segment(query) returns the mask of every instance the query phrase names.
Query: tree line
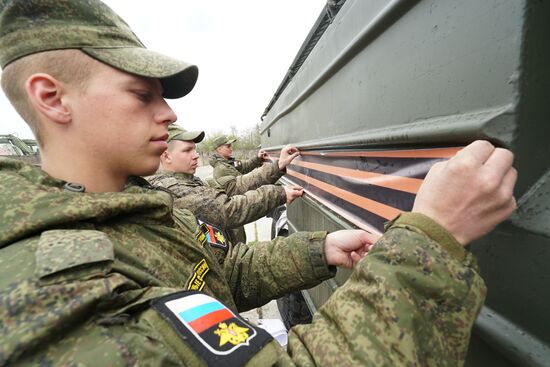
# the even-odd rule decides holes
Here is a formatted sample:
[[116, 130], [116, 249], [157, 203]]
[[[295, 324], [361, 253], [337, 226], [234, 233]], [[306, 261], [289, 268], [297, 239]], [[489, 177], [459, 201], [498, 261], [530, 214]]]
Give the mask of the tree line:
[[198, 144], [198, 150], [201, 154], [210, 154], [215, 151], [214, 140], [221, 135], [225, 135], [232, 139], [237, 139], [237, 141], [232, 144], [234, 152], [239, 152], [239, 155], [249, 155], [250, 152], [257, 152], [261, 143], [260, 134], [260, 128], [258, 123], [254, 126], [243, 130], [238, 130], [236, 126], [231, 126], [229, 133], [222, 131], [217, 131], [207, 134], [204, 140]]

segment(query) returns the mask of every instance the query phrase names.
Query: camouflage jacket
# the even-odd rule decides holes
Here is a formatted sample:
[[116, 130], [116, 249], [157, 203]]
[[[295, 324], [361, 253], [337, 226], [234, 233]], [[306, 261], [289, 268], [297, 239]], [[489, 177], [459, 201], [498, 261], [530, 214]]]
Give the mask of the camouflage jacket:
[[[386, 234], [358, 265], [349, 279], [314, 317], [312, 324], [291, 329], [287, 353], [255, 326], [238, 317], [237, 311], [256, 307], [286, 292], [314, 285], [335, 274], [324, 258], [324, 232], [300, 233], [250, 247], [243, 244], [231, 247], [223, 267], [214, 260], [208, 247], [203, 247], [195, 240], [196, 222], [188, 211], [173, 210], [171, 195], [133, 183], [120, 193], [77, 193], [64, 190], [64, 183], [31, 166], [13, 160], [0, 160], [0, 365], [180, 365], [185, 366], [226, 365], [318, 365], [457, 366], [463, 363], [471, 326], [483, 301], [485, 287], [475, 268], [473, 258], [460, 247], [448, 233], [428, 218], [417, 215], [404, 215], [389, 226]], [[188, 320], [197, 314], [190, 307], [191, 301], [198, 307], [217, 310], [207, 314], [216, 317], [213, 326]]]
[[277, 161], [266, 163], [248, 173], [236, 176], [223, 176], [216, 179], [211, 179], [207, 180], [208, 186], [225, 191], [229, 195], [241, 195], [247, 192], [247, 191], [256, 189], [263, 185], [274, 184], [286, 173], [286, 169], [279, 169]]
[[[247, 191], [256, 189], [263, 185], [270, 184], [274, 184], [286, 173], [286, 169], [279, 169], [277, 161], [264, 164], [248, 173], [236, 176], [224, 176], [217, 179], [212, 178], [207, 180], [208, 185], [216, 189], [225, 191], [229, 195], [241, 195], [247, 192]], [[235, 243], [241, 242], [246, 243], [246, 233], [244, 227], [237, 227], [237, 228], [229, 230], [233, 239], [235, 240]]]
[[[254, 221], [264, 216], [276, 207], [286, 202], [286, 196], [284, 188], [280, 186], [268, 185], [269, 179], [258, 174], [264, 171], [257, 170], [248, 174], [256, 176], [257, 189], [245, 191], [242, 186], [238, 187], [234, 184], [232, 191], [239, 194], [230, 195], [220, 189], [215, 189], [205, 184], [200, 178], [184, 173], [163, 173], [147, 178], [151, 184], [169, 189], [175, 196], [174, 206], [177, 208], [188, 209], [200, 220], [220, 227], [224, 230], [240, 229], [244, 232], [243, 225]], [[247, 238], [239, 233], [228, 231], [229, 239], [234, 243], [245, 242]], [[254, 185], [246, 185], [247, 188]]]
[[209, 162], [213, 169], [213, 176], [215, 180], [222, 177], [227, 176], [236, 176], [248, 173], [254, 169], [261, 166], [262, 162], [262, 158], [256, 157], [246, 160], [237, 160], [233, 158], [227, 159], [216, 153], [211, 156]]

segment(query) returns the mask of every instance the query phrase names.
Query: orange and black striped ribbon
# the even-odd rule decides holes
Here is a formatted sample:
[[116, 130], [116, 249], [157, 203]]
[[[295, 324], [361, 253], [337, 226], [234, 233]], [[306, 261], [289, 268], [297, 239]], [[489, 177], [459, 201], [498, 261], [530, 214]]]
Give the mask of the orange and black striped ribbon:
[[[312, 151], [302, 152], [287, 169], [287, 174], [283, 177], [290, 182], [302, 186], [308, 194], [358, 227], [371, 231], [382, 232], [384, 223], [404, 211], [410, 211], [419, 188], [430, 167], [438, 161], [446, 160], [453, 156], [461, 147], [383, 151]], [[277, 158], [279, 152], [270, 151], [270, 157]]]

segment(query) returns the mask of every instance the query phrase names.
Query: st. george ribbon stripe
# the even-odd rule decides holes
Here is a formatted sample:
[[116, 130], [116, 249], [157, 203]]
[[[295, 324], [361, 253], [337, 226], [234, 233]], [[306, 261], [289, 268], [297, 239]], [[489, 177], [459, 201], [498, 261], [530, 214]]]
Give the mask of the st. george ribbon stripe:
[[324, 191], [333, 195], [348, 203], [353, 204], [376, 214], [381, 217], [389, 220], [399, 214], [402, 211], [393, 207], [350, 192], [333, 186], [324, 182], [318, 180], [310, 176], [306, 176], [298, 172], [290, 170], [286, 170], [290, 175], [321, 189]]
[[402, 158], [390, 157], [374, 157], [352, 156], [344, 156], [314, 155], [309, 154], [300, 156], [302, 162], [306, 162], [314, 164], [321, 164], [365, 172], [404, 177], [415, 179], [423, 179], [426, 173], [433, 164], [446, 159], [434, 157], [435, 158], [420, 158], [406, 157]]
[[360, 180], [363, 182], [383, 187], [386, 187], [415, 194], [423, 181], [417, 178], [405, 177], [393, 175], [376, 173], [363, 170], [346, 168], [338, 166], [315, 163], [307, 162], [302, 159], [293, 162], [294, 167], [298, 166], [322, 172], [328, 172], [331, 174], [354, 180]]
[[[411, 210], [415, 196], [425, 176], [434, 163], [447, 160], [459, 151], [461, 147], [378, 151], [312, 151], [302, 152], [287, 169], [286, 179], [304, 187], [312, 196], [320, 198], [339, 214], [361, 227], [374, 228], [382, 232], [384, 222], [394, 218], [399, 212]], [[279, 152], [270, 152], [272, 157]]]
[[441, 158], [448, 159], [455, 155], [463, 147], [445, 147], [443, 148], [406, 149], [392, 150], [357, 150], [337, 151], [333, 150], [319, 151], [305, 151], [300, 154], [303, 155], [321, 155], [329, 157], [339, 157], [343, 156], [348, 157], [374, 157], [378, 158], [383, 157], [410, 158]]
[[[305, 169], [300, 166], [291, 164], [287, 169], [301, 174], [316, 180], [316, 182], [322, 182], [321, 186], [325, 187], [327, 191], [342, 197], [346, 198], [348, 193], [351, 195], [349, 201], [356, 202], [360, 200], [353, 195], [355, 195], [375, 201], [403, 211], [408, 211], [412, 209], [416, 191], [412, 193], [398, 190], [370, 183], [369, 180], [362, 180], [320, 171], [309, 169]], [[324, 183], [333, 187], [328, 187]], [[294, 175], [289, 172], [288, 175]], [[313, 183], [313, 185], [320, 186]]]
[[324, 203], [337, 213], [358, 226], [371, 232], [374, 229], [379, 232], [383, 232], [384, 223], [388, 220], [382, 217], [362, 208], [352, 203], [347, 202], [340, 197], [323, 190], [307, 183], [294, 176], [290, 177], [288, 174], [285, 178], [286, 178], [293, 183], [304, 187], [310, 195], [316, 198], [322, 202], [326, 201], [329, 203]]

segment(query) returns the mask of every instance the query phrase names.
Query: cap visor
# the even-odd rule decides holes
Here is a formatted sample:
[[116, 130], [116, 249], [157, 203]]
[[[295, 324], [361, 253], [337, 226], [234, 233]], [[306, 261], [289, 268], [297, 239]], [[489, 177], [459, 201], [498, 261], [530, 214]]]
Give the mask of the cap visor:
[[121, 48], [82, 48], [81, 50], [90, 56], [104, 63], [113, 67], [129, 73], [141, 76], [159, 79], [163, 87], [163, 96], [166, 98], [179, 98], [184, 96], [192, 90], [197, 80], [198, 74], [198, 68], [194, 65], [166, 56], [144, 48], [134, 47], [125, 47]]
[[202, 141], [204, 139], [205, 135], [204, 131], [193, 131], [188, 133], [192, 134], [196, 136], [192, 139], [194, 141], [192, 142], [198, 143]]

